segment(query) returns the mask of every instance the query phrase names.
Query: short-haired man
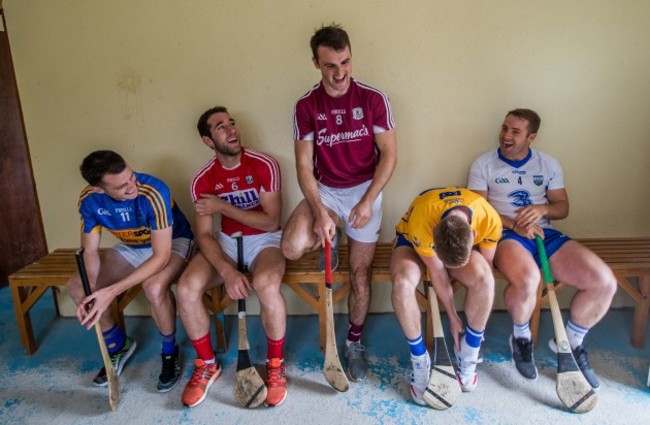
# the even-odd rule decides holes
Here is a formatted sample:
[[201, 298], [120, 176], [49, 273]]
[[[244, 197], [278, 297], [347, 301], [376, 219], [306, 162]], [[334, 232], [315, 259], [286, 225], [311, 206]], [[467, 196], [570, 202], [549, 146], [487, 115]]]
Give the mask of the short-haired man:
[[[151, 314], [162, 336], [162, 371], [158, 378], [157, 388], [159, 392], [166, 392], [172, 389], [180, 378], [181, 364], [175, 338], [176, 328], [176, 306], [171, 284], [179, 275], [191, 254], [193, 234], [188, 221], [174, 201], [166, 184], [155, 177], [133, 171], [119, 154], [108, 150], [91, 152], [83, 161], [79, 170], [89, 185], [82, 190], [79, 200], [79, 210], [81, 217], [81, 242], [88, 276], [93, 293], [85, 298], [79, 273], [74, 273], [68, 283], [69, 294], [78, 307], [77, 316], [82, 324], [89, 328], [99, 321], [112, 362], [118, 375], [136, 348], [136, 342], [127, 336], [124, 330], [118, 327], [108, 308], [115, 298], [140, 282], [149, 302]], [[103, 227], [110, 232], [121, 242], [100, 256], [99, 248]], [[107, 385], [106, 370], [102, 368], [93, 381], [98, 387]]]
[[[285, 400], [287, 392], [283, 351], [286, 326], [286, 304], [280, 290], [285, 267], [285, 260], [280, 249], [281, 235], [280, 225], [282, 205], [280, 168], [276, 160], [266, 154], [241, 146], [240, 134], [234, 120], [225, 107], [217, 106], [203, 113], [199, 119], [197, 128], [204, 144], [214, 151], [214, 157], [196, 173], [191, 186], [192, 198], [195, 204], [195, 227], [199, 249], [181, 277], [178, 288], [180, 317], [197, 355], [194, 372], [182, 395], [183, 404], [192, 408], [203, 401], [210, 387], [221, 374], [221, 367], [216, 360], [210, 337], [210, 320], [201, 298], [205, 291], [223, 284], [229, 297], [234, 300], [247, 298], [253, 289], [257, 294], [261, 309], [261, 319], [268, 343], [267, 360], [267, 406], [277, 406]], [[237, 244], [231, 234], [243, 232], [244, 263], [253, 275], [252, 283], [237, 268]], [[213, 215], [221, 215], [221, 231], [215, 233]]]
[[[479, 349], [494, 298], [494, 279], [492, 271], [492, 263], [497, 242], [501, 234], [502, 228], [499, 216], [484, 198], [466, 189], [453, 187], [441, 189], [431, 189], [420, 194], [412, 203], [396, 227], [396, 237], [391, 261], [392, 297], [393, 306], [410, 348], [413, 375], [410, 386], [411, 395], [416, 404], [424, 405], [423, 393], [426, 388], [430, 373], [430, 356], [424, 344], [421, 329], [421, 314], [416, 298], [416, 287], [428, 271], [435, 291], [444, 306], [449, 318], [458, 364], [458, 379], [463, 390], [467, 392], [474, 390], [477, 384], [476, 366], [479, 362]], [[451, 279], [457, 280], [467, 289], [464, 308], [467, 320], [465, 335], [461, 338], [463, 324], [456, 311]]]
[[[380, 91], [351, 77], [352, 65], [351, 47], [348, 35], [339, 25], [334, 24], [317, 29], [310, 41], [313, 65], [321, 72], [322, 80], [296, 102], [293, 120], [297, 178], [304, 197], [291, 215], [286, 225], [282, 245], [284, 255], [291, 260], [298, 259], [306, 253], [324, 246], [326, 240], [332, 240], [332, 270], [338, 266], [338, 245], [342, 237], [337, 224], [342, 220], [349, 242], [351, 291], [348, 299], [349, 317], [349, 329], [345, 347], [348, 375], [352, 381], [363, 381], [367, 375], [365, 348], [361, 343], [361, 335], [368, 311], [371, 297], [370, 269], [380, 231], [382, 191], [392, 174], [396, 164], [397, 152], [393, 118], [388, 98]], [[321, 255], [320, 269], [324, 271], [324, 256]]]
[[[616, 280], [611, 270], [596, 254], [552, 227], [550, 221], [566, 218], [570, 209], [561, 166], [555, 158], [529, 147], [537, 135], [541, 120], [537, 113], [529, 109], [516, 109], [508, 112], [501, 127], [498, 149], [484, 154], [473, 163], [469, 176], [468, 187], [485, 197], [501, 215], [505, 230], [495, 256], [495, 265], [505, 276], [507, 283], [504, 293], [505, 303], [513, 322], [513, 333], [509, 339], [513, 361], [520, 374], [529, 379], [537, 379], [537, 371], [534, 360], [529, 324], [536, 302], [537, 287], [540, 281], [540, 261], [535, 242], [536, 235], [542, 237], [554, 278], [578, 289], [570, 303], [570, 317], [566, 326], [568, 338], [578, 365], [593, 388], [599, 388], [599, 381], [588, 361], [583, 342], [586, 333], [606, 314], [616, 289]], [[556, 349], [554, 340], [550, 340], [551, 349]]]

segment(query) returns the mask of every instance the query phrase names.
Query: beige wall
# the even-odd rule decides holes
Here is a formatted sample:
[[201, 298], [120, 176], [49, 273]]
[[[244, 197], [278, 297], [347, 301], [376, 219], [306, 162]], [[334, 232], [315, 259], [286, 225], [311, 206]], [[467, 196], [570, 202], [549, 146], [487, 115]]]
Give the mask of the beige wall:
[[[158, 175], [168, 182], [183, 209], [192, 215], [188, 187], [191, 176], [211, 155], [195, 133], [197, 115], [214, 104], [226, 104], [239, 122], [245, 144], [273, 154], [283, 167], [285, 218], [301, 198], [293, 167], [291, 115], [295, 100], [320, 78], [311, 63], [308, 40], [316, 26], [333, 21], [342, 22], [351, 36], [355, 68], [353, 75], [384, 90], [392, 100], [399, 145], [399, 167], [385, 191], [385, 209], [381, 240], [391, 240], [393, 227], [412, 198], [425, 187], [465, 183], [468, 169], [475, 156], [496, 146], [496, 137], [504, 112], [513, 107], [534, 107], [544, 120], [535, 147], [561, 158], [572, 203], [571, 216], [556, 226], [577, 237], [650, 235], [647, 166], [650, 150], [650, 1], [454, 1], [317, 1], [117, 0], [6, 0], [4, 7], [49, 249], [77, 246], [79, 238], [76, 205], [78, 193], [84, 183], [77, 170], [81, 159], [93, 149], [110, 148], [122, 153], [135, 169]], [[374, 305], [389, 305], [386, 291]]]

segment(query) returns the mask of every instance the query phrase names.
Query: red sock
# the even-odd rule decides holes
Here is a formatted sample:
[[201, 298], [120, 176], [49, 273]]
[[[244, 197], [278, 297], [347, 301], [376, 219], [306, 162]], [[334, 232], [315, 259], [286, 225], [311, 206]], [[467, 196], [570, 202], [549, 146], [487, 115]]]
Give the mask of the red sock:
[[205, 361], [215, 360], [215, 354], [211, 344], [211, 339], [209, 331], [205, 336], [195, 340], [190, 340], [199, 358]]
[[278, 340], [273, 340], [267, 337], [268, 350], [267, 353], [267, 360], [271, 360], [272, 358], [276, 358], [283, 359], [283, 348], [285, 340], [285, 337]]
[[358, 325], [355, 324], [350, 321], [349, 322], [349, 329], [348, 333], [347, 340], [351, 342], [359, 342], [361, 338], [361, 334], [364, 326], [364, 324]]

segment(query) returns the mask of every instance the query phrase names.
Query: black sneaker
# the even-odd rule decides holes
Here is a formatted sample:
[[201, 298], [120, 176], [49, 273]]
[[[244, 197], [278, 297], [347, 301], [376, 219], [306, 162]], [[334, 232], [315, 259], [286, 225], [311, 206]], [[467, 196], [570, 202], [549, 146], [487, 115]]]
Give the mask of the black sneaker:
[[[126, 363], [137, 347], [137, 343], [127, 336], [123, 347], [118, 351], [110, 355], [111, 362], [118, 376], [120, 375]], [[93, 385], [102, 387], [107, 386], [108, 382], [105, 367], [103, 366], [93, 380]]]
[[[600, 386], [599, 380], [589, 362], [588, 359], [587, 353], [583, 345], [580, 345], [573, 350], [572, 349], [574, 358], [579, 368], [586, 379], [594, 390], [598, 389]], [[549, 342], [549, 347], [553, 352], [557, 353], [557, 347], [554, 337]]]
[[527, 379], [536, 380], [538, 375], [533, 352], [534, 348], [531, 340], [526, 338], [516, 338], [512, 334], [509, 340], [512, 356], [512, 360], [518, 372]]
[[597, 389], [601, 386], [599, 380], [589, 362], [587, 354], [585, 349], [582, 344], [573, 350], [573, 354], [576, 361], [580, 369], [587, 380], [593, 389]]
[[173, 353], [168, 355], [161, 355], [162, 359], [162, 368], [161, 373], [158, 378], [157, 391], [162, 393], [167, 392], [174, 388], [177, 383], [179, 382], [181, 374], [181, 364], [178, 344], [176, 345]]

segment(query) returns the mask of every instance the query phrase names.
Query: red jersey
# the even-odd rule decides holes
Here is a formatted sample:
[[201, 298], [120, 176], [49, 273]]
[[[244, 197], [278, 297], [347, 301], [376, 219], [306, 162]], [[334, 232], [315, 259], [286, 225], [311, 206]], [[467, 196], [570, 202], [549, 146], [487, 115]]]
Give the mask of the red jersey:
[[378, 162], [380, 153], [374, 139], [374, 135], [395, 128], [389, 98], [380, 91], [359, 81], [352, 79], [348, 93], [335, 99], [327, 94], [321, 82], [298, 100], [295, 106], [293, 120], [294, 140], [314, 143], [314, 174], [317, 180], [327, 186], [338, 188], [346, 188], [353, 187], [372, 179]]
[[[196, 173], [191, 184], [191, 192], [193, 203], [200, 199], [200, 194], [214, 194], [232, 205], [245, 210], [255, 210], [262, 211], [260, 200], [260, 192], [275, 192], [281, 190], [281, 173], [279, 165], [275, 159], [268, 155], [254, 150], [242, 147], [240, 164], [234, 168], [228, 169], [224, 168], [218, 160], [216, 156]], [[245, 236], [265, 233], [263, 230], [252, 228], [228, 217], [221, 216], [221, 230], [229, 235], [241, 230]]]

